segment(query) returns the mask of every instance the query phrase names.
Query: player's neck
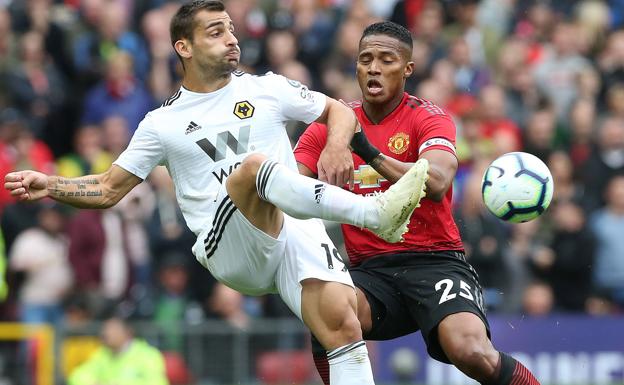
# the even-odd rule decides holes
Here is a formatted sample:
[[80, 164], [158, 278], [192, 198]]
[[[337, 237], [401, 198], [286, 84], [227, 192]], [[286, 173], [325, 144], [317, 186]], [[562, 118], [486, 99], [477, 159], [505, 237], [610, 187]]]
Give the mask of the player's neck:
[[226, 86], [231, 80], [231, 73], [226, 74], [222, 74], [218, 76], [202, 75], [200, 71], [186, 71], [182, 84], [184, 88], [190, 91], [198, 93], [210, 93], [218, 90]]
[[379, 124], [384, 119], [395, 110], [402, 100], [403, 98], [403, 92], [397, 95], [397, 96], [385, 103], [375, 104], [369, 103], [364, 98], [362, 105], [363, 110], [370, 121], [375, 124]]

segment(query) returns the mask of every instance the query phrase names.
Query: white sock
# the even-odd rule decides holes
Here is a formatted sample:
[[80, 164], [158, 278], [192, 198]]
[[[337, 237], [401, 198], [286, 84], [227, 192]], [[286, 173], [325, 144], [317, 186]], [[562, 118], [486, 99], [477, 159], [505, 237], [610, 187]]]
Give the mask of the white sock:
[[301, 175], [285, 166], [270, 160], [265, 160], [260, 167], [256, 181], [257, 190], [260, 198], [273, 204], [287, 214], [293, 217], [301, 219], [320, 218], [325, 220], [343, 223], [374, 229], [379, 226], [379, 215], [374, 205], [364, 197], [314, 179]]
[[370, 362], [366, 345], [364, 341], [358, 341], [327, 352], [327, 356], [330, 369], [330, 385], [374, 385], [374, 381]]

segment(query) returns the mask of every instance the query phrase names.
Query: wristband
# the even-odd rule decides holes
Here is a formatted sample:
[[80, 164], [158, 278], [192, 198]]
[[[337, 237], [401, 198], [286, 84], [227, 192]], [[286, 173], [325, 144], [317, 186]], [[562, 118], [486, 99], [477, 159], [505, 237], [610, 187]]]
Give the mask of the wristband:
[[374, 160], [381, 152], [374, 146], [369, 142], [363, 131], [358, 131], [360, 132], [355, 133], [350, 143], [354, 153], [358, 155], [361, 158], [368, 164]]

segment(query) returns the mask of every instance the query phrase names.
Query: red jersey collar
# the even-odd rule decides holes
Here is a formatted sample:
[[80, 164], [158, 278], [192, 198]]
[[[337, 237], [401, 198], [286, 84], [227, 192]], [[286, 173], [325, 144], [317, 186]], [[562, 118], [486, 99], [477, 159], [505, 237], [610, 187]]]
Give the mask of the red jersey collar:
[[363, 107], [363, 100], [360, 106], [360, 117], [366, 125], [382, 125], [389, 121], [393, 120], [400, 112], [406, 101], [409, 96], [407, 92], [404, 92], [401, 100], [397, 106], [387, 115], [380, 122], [376, 124], [371, 121], [367, 115]]

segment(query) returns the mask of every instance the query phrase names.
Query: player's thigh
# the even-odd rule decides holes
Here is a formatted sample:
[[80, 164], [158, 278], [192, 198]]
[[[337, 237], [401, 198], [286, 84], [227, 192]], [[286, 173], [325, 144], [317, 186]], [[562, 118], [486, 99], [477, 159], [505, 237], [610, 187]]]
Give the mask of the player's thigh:
[[[364, 340], [389, 340], [409, 334], [419, 330], [419, 326], [409, 311], [400, 291], [392, 282], [392, 269], [380, 268], [377, 263], [372, 267], [366, 261], [362, 265], [350, 269], [352, 280], [363, 296], [358, 296], [358, 317], [362, 326]], [[381, 262], [381, 258], [377, 262]]]
[[285, 233], [281, 233], [275, 238], [267, 234], [253, 225], [237, 208], [223, 189], [218, 196], [214, 211], [213, 219], [200, 234], [193, 248], [194, 253], [198, 261], [211, 272], [215, 279], [240, 292], [250, 295], [258, 295], [276, 292], [275, 279], [278, 268], [284, 257], [286, 246]]
[[302, 281], [309, 279], [341, 283], [348, 286], [353, 290], [353, 283], [344, 262], [343, 258], [338, 252], [328, 235], [321, 220], [317, 219], [300, 220], [284, 215], [284, 225], [282, 231], [285, 235], [286, 242], [285, 257], [280, 265], [277, 273], [276, 282], [279, 294], [295, 315], [302, 319]]
[[[408, 271], [416, 270], [420, 278], [416, 279], [409, 274], [400, 277], [399, 285], [403, 288], [410, 310], [418, 322], [429, 353], [432, 357], [443, 362], [450, 362], [440, 344], [438, 333], [438, 327], [442, 321], [450, 315], [462, 313], [469, 313], [477, 318], [489, 339], [489, 326], [483, 308], [483, 302], [481, 288], [476, 274], [472, 268], [465, 260], [463, 253], [453, 252], [445, 252], [422, 257], [417, 260], [417, 268]], [[457, 323], [458, 327], [463, 327], [461, 323]]]

